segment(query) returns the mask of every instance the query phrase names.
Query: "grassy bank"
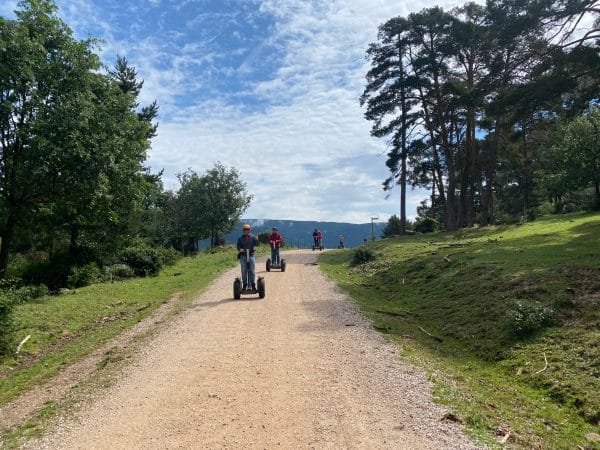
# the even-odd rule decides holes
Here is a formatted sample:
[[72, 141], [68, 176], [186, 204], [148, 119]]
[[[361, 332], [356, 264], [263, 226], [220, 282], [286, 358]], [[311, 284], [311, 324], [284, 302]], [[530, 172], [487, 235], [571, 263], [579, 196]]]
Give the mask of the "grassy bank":
[[193, 297], [210, 283], [225, 268], [232, 267], [236, 262], [234, 250], [182, 259], [156, 276], [114, 283], [102, 283], [79, 289], [63, 295], [46, 297], [17, 306], [14, 312], [17, 328], [14, 334], [17, 342], [31, 334], [19, 356], [0, 359], [0, 404], [10, 401], [33, 384], [42, 382], [54, 375], [64, 366], [74, 362], [146, 317], [177, 293], [182, 306], [190, 302]]
[[321, 256], [321, 268], [351, 295], [374, 322], [374, 326], [399, 343], [406, 358], [429, 369], [435, 384], [435, 396], [441, 402], [450, 404], [470, 431], [486, 442], [495, 444], [498, 437], [508, 436], [508, 443], [519, 448], [599, 448], [600, 442], [593, 441], [600, 418], [600, 215], [578, 215], [547, 218], [523, 225], [395, 238], [368, 244], [375, 257], [373, 261], [352, 267], [353, 250], [333, 251]]

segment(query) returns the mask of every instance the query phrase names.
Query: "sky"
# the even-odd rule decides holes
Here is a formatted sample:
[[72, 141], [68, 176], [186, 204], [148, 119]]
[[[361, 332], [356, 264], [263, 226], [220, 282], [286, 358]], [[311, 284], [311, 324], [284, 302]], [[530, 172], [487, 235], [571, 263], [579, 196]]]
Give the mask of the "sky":
[[[160, 109], [158, 135], [152, 142], [148, 164], [155, 173], [164, 169], [164, 187], [175, 191], [178, 187], [176, 175], [188, 169], [202, 174], [218, 161], [239, 171], [254, 199], [243, 217], [364, 223], [377, 216], [381, 222], [399, 211], [399, 191], [383, 192], [382, 181], [389, 175], [385, 164], [387, 148], [386, 140], [373, 138], [359, 102], [368, 68], [365, 52], [369, 43], [376, 40], [378, 25], [395, 16], [404, 15], [436, 4], [448, 9], [463, 2], [439, 0], [137, 0], [58, 0], [59, 14], [80, 39], [91, 37], [103, 39], [97, 51], [108, 66], [114, 65], [117, 55], [125, 56], [144, 82], [140, 103], [147, 104], [157, 99]], [[416, 206], [429, 194], [424, 191], [411, 191], [407, 197], [407, 212], [410, 217], [416, 216]], [[0, 15], [12, 18], [17, 0], [0, 0]]]

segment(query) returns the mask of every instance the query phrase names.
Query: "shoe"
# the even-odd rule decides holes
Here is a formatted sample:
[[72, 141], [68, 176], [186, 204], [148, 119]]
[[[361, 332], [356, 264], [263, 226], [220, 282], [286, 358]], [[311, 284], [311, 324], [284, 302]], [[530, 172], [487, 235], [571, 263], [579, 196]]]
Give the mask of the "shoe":
[[247, 286], [245, 284], [242, 288], [242, 291], [246, 291], [247, 290]]
[[253, 289], [251, 290], [256, 291], [256, 287], [253, 283], [252, 288]]

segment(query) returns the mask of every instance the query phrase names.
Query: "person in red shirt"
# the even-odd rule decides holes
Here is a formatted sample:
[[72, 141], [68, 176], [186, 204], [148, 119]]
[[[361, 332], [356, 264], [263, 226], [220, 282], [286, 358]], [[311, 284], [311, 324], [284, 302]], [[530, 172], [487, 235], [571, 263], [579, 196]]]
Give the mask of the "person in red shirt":
[[271, 263], [277, 266], [281, 264], [280, 255], [280, 248], [282, 244], [283, 240], [282, 236], [279, 232], [277, 227], [273, 227], [272, 232], [269, 236], [268, 241], [271, 248]]

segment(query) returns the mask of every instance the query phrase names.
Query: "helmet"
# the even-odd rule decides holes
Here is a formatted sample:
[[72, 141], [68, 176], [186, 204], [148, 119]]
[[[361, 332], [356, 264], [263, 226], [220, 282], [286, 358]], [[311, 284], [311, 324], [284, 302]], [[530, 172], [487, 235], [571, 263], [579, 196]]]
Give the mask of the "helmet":
[[250, 230], [251, 228], [252, 227], [248, 224], [244, 224], [242, 228], [244, 230]]
[[278, 228], [277, 227], [273, 227], [272, 230], [277, 231], [278, 231]]

